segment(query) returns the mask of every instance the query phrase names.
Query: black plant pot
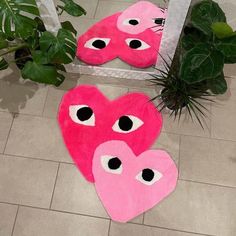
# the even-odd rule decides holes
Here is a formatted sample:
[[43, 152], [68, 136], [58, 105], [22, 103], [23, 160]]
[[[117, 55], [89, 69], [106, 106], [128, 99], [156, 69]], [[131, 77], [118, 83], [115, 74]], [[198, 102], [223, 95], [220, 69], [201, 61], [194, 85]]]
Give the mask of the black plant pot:
[[32, 61], [32, 56], [30, 50], [27, 48], [21, 48], [23, 49], [19, 49], [15, 51], [15, 58], [17, 67], [21, 70], [23, 69], [25, 64], [29, 61]]

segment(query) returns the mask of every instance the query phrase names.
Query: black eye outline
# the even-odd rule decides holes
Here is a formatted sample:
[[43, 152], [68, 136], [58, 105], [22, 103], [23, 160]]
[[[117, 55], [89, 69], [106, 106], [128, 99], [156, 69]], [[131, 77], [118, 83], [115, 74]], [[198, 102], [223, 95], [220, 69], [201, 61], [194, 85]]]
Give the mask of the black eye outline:
[[[101, 165], [106, 172], [114, 174], [121, 174], [123, 170], [123, 167], [122, 162], [117, 156], [107, 155], [103, 155], [102, 157], [101, 155], [100, 162], [101, 160]], [[113, 163], [110, 162], [112, 161]]]
[[[147, 44], [147, 43], [140, 39], [136, 38], [127, 38], [125, 41], [126, 43], [131, 49], [136, 50], [144, 50], [150, 48], [151, 46]], [[138, 46], [136, 47], [132, 47], [131, 44], [134, 43], [135, 41], [135, 44]], [[138, 43], [142, 45], [140, 47], [138, 44]]]
[[[163, 177], [163, 174], [156, 170], [151, 168], [146, 168], [144, 169], [137, 174], [135, 178], [137, 180], [143, 184], [150, 186], [157, 182], [158, 181]], [[150, 179], [152, 174], [153, 174], [153, 178], [151, 179]], [[145, 173], [145, 171], [147, 171], [150, 173]], [[146, 180], [144, 179], [145, 177], [146, 179]], [[150, 180], [147, 179], [149, 178]]]
[[[141, 20], [138, 18], [128, 18], [123, 21], [123, 25], [131, 26], [135, 26], [141, 23], [140, 22]], [[137, 24], [130, 24], [131, 19], [132, 20], [139, 22]]]
[[[119, 133], [130, 133], [136, 130], [144, 124], [144, 122], [139, 118], [135, 116], [131, 115], [124, 115], [120, 117], [119, 118], [114, 124], [112, 127], [112, 130]], [[132, 122], [132, 124], [131, 129], [125, 130], [120, 127], [121, 123], [121, 119], [125, 117], [128, 118], [127, 120], [128, 122], [128, 119]]]
[[[69, 108], [69, 115], [72, 120], [76, 123], [87, 126], [95, 126], [95, 116], [93, 111], [88, 105], [84, 105], [85, 104], [81, 105], [71, 105]], [[80, 110], [84, 109], [84, 114], [81, 114], [80, 118], [78, 112], [78, 111], [82, 111]]]
[[[110, 38], [102, 38], [96, 37], [94, 38], [93, 38], [87, 41], [84, 46], [86, 48], [97, 50], [101, 50], [107, 47], [111, 40]], [[96, 41], [100, 41], [104, 43], [102, 47], [102, 48], [95, 47], [94, 44]]]
[[[162, 26], [163, 27], [165, 23], [166, 19], [164, 18], [154, 18], [153, 21], [157, 26]], [[156, 23], [157, 20], [161, 21], [158, 23]]]

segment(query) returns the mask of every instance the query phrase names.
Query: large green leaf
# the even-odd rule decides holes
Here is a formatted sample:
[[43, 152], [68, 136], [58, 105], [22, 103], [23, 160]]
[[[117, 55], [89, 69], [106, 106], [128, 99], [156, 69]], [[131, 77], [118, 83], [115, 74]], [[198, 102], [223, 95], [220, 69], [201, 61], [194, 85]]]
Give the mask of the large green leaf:
[[29, 36], [34, 28], [36, 27], [36, 23], [33, 19], [29, 17], [29, 14], [33, 16], [37, 16], [40, 14], [39, 13], [35, 0], [1, 0], [0, 3], [0, 30], [5, 33], [7, 37], [12, 37], [19, 36], [25, 38]]
[[216, 22], [218, 23], [213, 23], [212, 25], [212, 29], [217, 38], [221, 39], [229, 37], [235, 35], [235, 31], [234, 33], [233, 30], [227, 23], [221, 22]]
[[185, 50], [189, 50], [193, 48], [195, 46], [200, 43], [207, 42], [209, 37], [208, 37], [203, 33], [199, 30], [194, 27], [192, 27], [186, 26], [184, 29], [184, 34], [181, 40], [181, 44], [182, 46]]
[[8, 64], [8, 63], [4, 58], [0, 57], [0, 70], [2, 70], [7, 69], [9, 65]]
[[188, 83], [190, 84], [217, 77], [222, 71], [223, 70], [224, 62], [224, 57], [222, 53], [216, 50], [212, 49], [206, 44], [201, 44], [196, 46], [185, 54], [182, 60], [181, 66], [180, 69], [180, 77]]
[[72, 22], [66, 21], [65, 22], [61, 22], [61, 24], [62, 28], [70, 31], [71, 32], [75, 35], [77, 34], [77, 32], [73, 25], [70, 23]]
[[236, 35], [234, 35], [234, 36], [222, 39], [217, 41], [215, 47], [216, 45], [216, 48], [222, 52], [225, 56], [225, 57], [229, 58], [236, 57]]
[[73, 2], [75, 1], [72, 0], [59, 0], [61, 1], [65, 4], [64, 6], [60, 6], [60, 4], [58, 7], [65, 11], [69, 14], [73, 16], [77, 16], [86, 15], [86, 13], [85, 9], [84, 9], [79, 5]]
[[40, 49], [45, 52], [47, 52], [50, 59], [52, 63], [56, 63], [61, 64], [61, 63], [66, 64], [72, 62], [75, 56], [76, 48], [76, 40], [73, 35], [70, 31], [64, 29], [60, 29], [58, 32], [57, 36], [54, 36], [52, 33], [48, 32], [44, 32], [41, 38], [40, 39]]
[[206, 34], [209, 35], [213, 32], [212, 31], [211, 27], [213, 23], [218, 22], [226, 22], [226, 18], [224, 13], [217, 3], [211, 0], [204, 0], [194, 6], [191, 13], [191, 23], [197, 28]]
[[224, 94], [227, 90], [227, 84], [225, 79], [224, 76], [223, 71], [220, 75], [215, 78], [207, 80], [208, 86], [212, 93], [215, 94]]
[[58, 86], [64, 81], [65, 77], [61, 74], [58, 73], [56, 68], [52, 65], [42, 65], [35, 62], [29, 61], [28, 61], [24, 67], [22, 71], [22, 77], [25, 79], [29, 79], [36, 82], [48, 84], [52, 84], [56, 86]]

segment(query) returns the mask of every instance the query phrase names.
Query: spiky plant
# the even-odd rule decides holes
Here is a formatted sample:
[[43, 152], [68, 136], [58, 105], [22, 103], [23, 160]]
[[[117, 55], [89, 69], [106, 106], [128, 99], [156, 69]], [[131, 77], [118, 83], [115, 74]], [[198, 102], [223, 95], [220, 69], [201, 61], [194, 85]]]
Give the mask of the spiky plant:
[[180, 119], [184, 108], [186, 109], [192, 120], [194, 115], [203, 129], [203, 122], [202, 122], [207, 115], [208, 109], [200, 102], [205, 101], [213, 102], [214, 101], [208, 97], [213, 96], [208, 90], [207, 85], [205, 81], [193, 84], [189, 84], [180, 78], [179, 73], [179, 65], [178, 61], [170, 64], [162, 57], [164, 64], [165, 70], [155, 68], [158, 73], [150, 75], [153, 77], [149, 80], [153, 85], [161, 87], [161, 93], [150, 100], [158, 100], [157, 108], [161, 111], [166, 108], [171, 109], [170, 116], [178, 117]]

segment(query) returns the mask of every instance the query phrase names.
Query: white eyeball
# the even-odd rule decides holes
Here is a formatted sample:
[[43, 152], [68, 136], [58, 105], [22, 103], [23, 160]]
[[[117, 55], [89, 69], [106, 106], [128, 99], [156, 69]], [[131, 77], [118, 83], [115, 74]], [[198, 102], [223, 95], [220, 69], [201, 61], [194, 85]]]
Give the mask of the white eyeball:
[[123, 169], [122, 168], [122, 164], [121, 160], [117, 157], [109, 155], [105, 155], [101, 157], [101, 164], [104, 170], [109, 173], [116, 174], [121, 174]]
[[128, 18], [123, 21], [123, 25], [128, 25], [135, 26], [139, 24], [140, 23], [140, 19], [138, 18]]
[[149, 46], [151, 45], [149, 45], [140, 39], [134, 38], [129, 38], [125, 40], [127, 45], [132, 49], [139, 50], [144, 50], [151, 47]]
[[151, 169], [147, 168], [145, 169], [144, 169], [140, 172], [139, 173], [135, 178], [142, 183], [146, 185], [152, 185], [156, 182], [161, 179], [163, 175], [159, 172], [156, 170]]
[[109, 38], [93, 38], [89, 40], [85, 43], [84, 47], [96, 50], [100, 50], [106, 48], [109, 43], [111, 39]]
[[113, 130], [114, 131], [120, 133], [128, 133], [132, 132], [136, 130], [143, 125], [143, 121], [137, 117], [130, 115], [123, 115], [125, 116], [121, 116], [115, 123], [112, 128]]
[[71, 105], [69, 108], [69, 115], [72, 120], [76, 123], [81, 124], [87, 126], [95, 126], [95, 116], [93, 111], [89, 106], [85, 105]]

